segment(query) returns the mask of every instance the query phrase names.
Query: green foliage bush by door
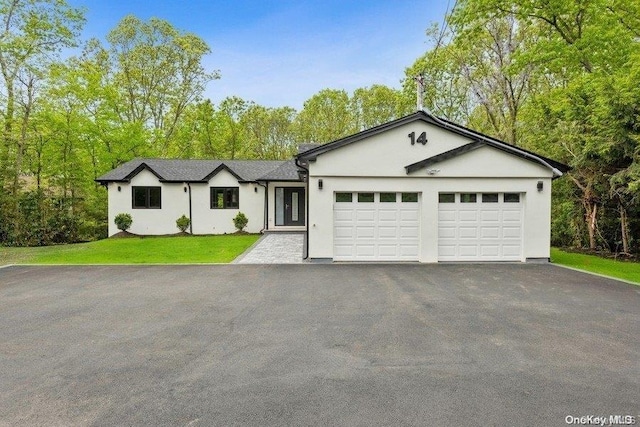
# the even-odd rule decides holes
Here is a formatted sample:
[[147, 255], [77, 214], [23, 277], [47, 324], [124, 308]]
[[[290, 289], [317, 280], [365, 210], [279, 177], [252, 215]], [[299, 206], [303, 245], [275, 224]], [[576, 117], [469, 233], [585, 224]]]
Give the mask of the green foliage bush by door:
[[127, 213], [121, 213], [115, 216], [114, 222], [119, 230], [123, 231], [127, 231], [131, 226], [133, 221], [131, 215]]
[[190, 224], [190, 219], [184, 215], [181, 216], [181, 217], [176, 220], [176, 225], [180, 232], [184, 233], [189, 228]]
[[234, 224], [239, 233], [240, 232], [244, 231], [243, 230], [247, 225], [249, 221], [245, 214], [241, 212], [239, 212], [233, 219]]

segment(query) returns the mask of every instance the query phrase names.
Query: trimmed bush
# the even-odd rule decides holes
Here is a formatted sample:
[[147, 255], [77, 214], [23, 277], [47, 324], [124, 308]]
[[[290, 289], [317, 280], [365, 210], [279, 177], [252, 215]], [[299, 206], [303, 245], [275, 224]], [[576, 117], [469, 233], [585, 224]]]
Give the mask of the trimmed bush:
[[190, 219], [184, 215], [181, 216], [181, 217], [176, 220], [176, 225], [179, 230], [184, 233], [189, 227], [190, 223]]
[[119, 230], [124, 231], [126, 231], [131, 227], [132, 223], [132, 218], [130, 214], [126, 213], [121, 213], [115, 216], [114, 222]]
[[244, 231], [243, 230], [247, 225], [249, 221], [245, 214], [241, 212], [239, 212], [233, 219], [234, 224], [239, 233], [240, 232]]

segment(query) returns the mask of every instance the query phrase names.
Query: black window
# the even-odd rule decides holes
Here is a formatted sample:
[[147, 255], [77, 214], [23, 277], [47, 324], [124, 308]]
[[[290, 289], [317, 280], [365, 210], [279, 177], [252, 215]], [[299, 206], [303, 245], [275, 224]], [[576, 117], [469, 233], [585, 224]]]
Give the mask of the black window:
[[482, 196], [482, 202], [485, 203], [498, 203], [498, 193], [483, 193]]
[[161, 187], [143, 187], [134, 186], [132, 189], [132, 209], [161, 209]]
[[504, 202], [507, 203], [519, 203], [520, 201], [520, 194], [518, 193], [505, 193], [504, 196]]
[[418, 202], [418, 193], [403, 193], [402, 192], [401, 197], [402, 202]]
[[358, 193], [358, 202], [361, 203], [369, 203], [374, 202], [374, 193]]
[[439, 196], [439, 203], [455, 203], [455, 194], [453, 193], [440, 193]]
[[395, 203], [396, 201], [396, 193], [380, 193], [380, 202], [385, 203]]
[[210, 187], [211, 201], [211, 209], [235, 209], [239, 208], [239, 187]]
[[352, 202], [352, 193], [337, 192], [335, 196], [336, 200], [336, 202]]
[[473, 193], [461, 193], [460, 195], [460, 199], [461, 203], [476, 203], [477, 201], [477, 194]]

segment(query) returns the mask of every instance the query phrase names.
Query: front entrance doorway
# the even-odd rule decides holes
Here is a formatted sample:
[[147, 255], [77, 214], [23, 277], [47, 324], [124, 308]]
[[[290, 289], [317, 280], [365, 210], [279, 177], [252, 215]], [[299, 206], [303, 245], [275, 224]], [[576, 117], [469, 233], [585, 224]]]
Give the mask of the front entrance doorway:
[[275, 226], [305, 226], [305, 189], [302, 187], [275, 187]]

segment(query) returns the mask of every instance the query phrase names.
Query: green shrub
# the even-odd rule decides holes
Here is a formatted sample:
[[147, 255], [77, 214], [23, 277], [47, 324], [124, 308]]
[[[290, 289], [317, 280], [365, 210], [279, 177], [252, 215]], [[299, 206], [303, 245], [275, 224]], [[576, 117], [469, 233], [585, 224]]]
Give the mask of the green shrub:
[[116, 216], [114, 220], [114, 221], [118, 229], [122, 231], [127, 231], [131, 226], [133, 221], [131, 215], [127, 213], [121, 213], [117, 215]]
[[175, 221], [178, 229], [182, 232], [184, 233], [189, 227], [190, 223], [190, 219], [184, 215], [183, 215]]
[[239, 212], [233, 219], [234, 224], [236, 228], [239, 232], [242, 232], [243, 230], [247, 225], [249, 221], [245, 214], [241, 212]]

